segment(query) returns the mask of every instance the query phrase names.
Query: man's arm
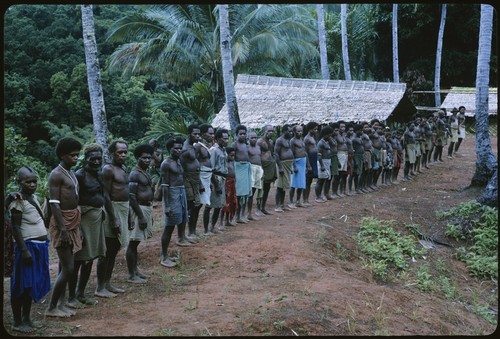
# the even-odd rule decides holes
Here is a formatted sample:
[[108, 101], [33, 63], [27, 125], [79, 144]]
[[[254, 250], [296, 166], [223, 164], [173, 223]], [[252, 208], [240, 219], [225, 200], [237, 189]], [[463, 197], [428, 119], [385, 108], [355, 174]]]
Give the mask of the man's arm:
[[121, 233], [120, 226], [115, 215], [114, 210], [112, 203], [111, 196], [112, 185], [114, 178], [114, 173], [112, 168], [109, 165], [102, 168], [103, 188], [105, 202], [104, 205], [108, 216], [110, 220], [111, 229], [115, 235], [119, 234]]
[[[141, 209], [139, 203], [137, 196], [138, 195], [139, 179], [138, 173], [132, 170], [129, 176], [129, 200], [130, 206], [135, 213], [138, 217], [139, 223], [139, 228], [142, 230], [147, 228], [147, 222], [145, 219]], [[129, 224], [129, 229], [134, 229], [133, 220], [130, 226]]]

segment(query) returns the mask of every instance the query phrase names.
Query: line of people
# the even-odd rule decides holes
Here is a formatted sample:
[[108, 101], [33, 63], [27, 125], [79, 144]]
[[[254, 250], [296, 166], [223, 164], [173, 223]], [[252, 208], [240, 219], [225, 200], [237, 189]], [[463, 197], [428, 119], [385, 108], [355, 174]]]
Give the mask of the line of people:
[[[97, 280], [94, 296], [105, 298], [115, 297], [126, 290], [111, 284], [117, 254], [125, 248], [129, 284], [145, 284], [150, 276], [138, 270], [138, 245], [153, 235], [153, 213], [155, 201], [161, 201], [163, 228], [159, 264], [168, 268], [176, 267], [178, 259], [169, 248], [173, 232], [177, 226], [177, 247], [193, 246], [203, 237], [223, 232], [232, 227], [276, 213], [313, 206], [309, 200], [313, 188], [315, 204], [347, 196], [375, 191], [382, 185], [398, 184], [399, 170], [404, 169], [402, 180], [409, 180], [434, 162], [442, 161], [443, 147], [448, 143], [448, 157], [453, 158], [465, 136], [463, 105], [459, 110], [453, 109], [450, 119], [442, 109], [427, 116], [418, 115], [403, 129], [392, 130], [377, 119], [357, 123], [340, 121], [322, 125], [312, 121], [305, 125], [284, 125], [280, 127], [280, 135], [274, 140], [275, 127], [267, 125], [262, 128], [262, 136], [240, 124], [236, 127], [233, 144], [229, 145], [229, 131], [206, 124], [189, 126], [187, 138], [173, 137], [166, 142], [168, 157], [164, 158], [157, 140], [137, 146], [133, 152], [137, 164], [128, 173], [125, 163], [128, 153], [128, 142], [115, 139], [109, 146], [111, 163], [103, 165], [103, 150], [97, 143], [89, 144], [83, 149], [85, 166], [73, 172], [83, 145], [72, 137], [60, 138], [54, 150], [60, 162], [49, 175], [49, 220], [34, 195], [38, 180], [37, 172], [28, 166], [20, 168], [16, 178], [20, 191], [8, 195], [5, 204], [11, 223], [15, 246], [14, 269], [11, 279], [11, 301], [14, 318], [13, 330], [30, 333], [36, 326], [30, 317], [31, 303], [44, 297], [50, 290], [48, 242], [56, 249], [59, 261], [59, 270], [45, 315], [55, 317], [69, 317], [76, 314], [75, 309], [97, 304], [97, 299], [86, 294], [94, 260], [97, 260], [96, 272]], [[268, 199], [273, 183], [276, 187], [274, 211], [269, 211]], [[197, 224], [202, 206], [203, 236], [197, 232]]]

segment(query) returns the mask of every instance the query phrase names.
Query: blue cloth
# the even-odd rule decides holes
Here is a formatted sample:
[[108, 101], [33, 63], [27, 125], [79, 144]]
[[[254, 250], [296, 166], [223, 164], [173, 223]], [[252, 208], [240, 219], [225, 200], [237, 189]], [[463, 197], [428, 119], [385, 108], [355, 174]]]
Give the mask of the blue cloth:
[[164, 213], [165, 226], [170, 227], [184, 223], [188, 223], [188, 215], [187, 200], [186, 191], [184, 186], [177, 186], [173, 187], [169, 187], [169, 195], [166, 201], [167, 206], [170, 207], [173, 214], [172, 216], [166, 216]]
[[294, 188], [301, 189], [305, 189], [306, 187], [306, 169], [307, 161], [306, 157], [301, 157], [303, 158], [295, 158], [294, 161], [294, 165], [298, 168], [298, 173], [292, 172], [291, 179], [291, 187]]
[[50, 290], [49, 252], [49, 241], [25, 240], [25, 244], [33, 259], [33, 265], [26, 266], [23, 263], [22, 253], [17, 245], [15, 245], [14, 254], [14, 270], [11, 279], [11, 300], [19, 297], [24, 293], [26, 289], [29, 289], [29, 294], [33, 301], [37, 302], [43, 298]]
[[311, 167], [311, 171], [306, 173], [307, 177], [317, 178], [318, 176], [318, 163], [317, 165], [318, 154], [316, 153], [308, 153], [309, 161]]
[[238, 197], [252, 196], [252, 175], [251, 162], [240, 161], [234, 163], [236, 182], [236, 193]]

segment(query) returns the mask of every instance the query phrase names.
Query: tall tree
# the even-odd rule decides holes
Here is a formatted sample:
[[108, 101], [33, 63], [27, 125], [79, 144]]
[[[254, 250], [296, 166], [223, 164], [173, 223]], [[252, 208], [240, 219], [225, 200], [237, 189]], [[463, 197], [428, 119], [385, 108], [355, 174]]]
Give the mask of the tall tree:
[[231, 40], [229, 22], [229, 6], [225, 4], [218, 5], [220, 30], [220, 47], [222, 63], [223, 77], [226, 106], [228, 112], [230, 127], [233, 132], [235, 136], [236, 127], [240, 122], [236, 97], [234, 86], [234, 78], [231, 54]]
[[438, 35], [437, 48], [436, 53], [435, 76], [434, 84], [435, 100], [435, 107], [440, 107], [441, 103], [440, 83], [441, 67], [441, 61], [443, 41], [444, 31], [446, 20], [446, 13], [447, 5], [442, 3], [441, 8], [441, 17], [439, 30]]
[[324, 4], [317, 4], [316, 7], [317, 14], [318, 32], [319, 43], [320, 55], [320, 62], [322, 78], [324, 80], [330, 80], [330, 75], [328, 65], [327, 51], [326, 34], [325, 23], [324, 8]]
[[97, 45], [96, 40], [92, 5], [81, 5], [82, 20], [83, 38], [85, 50], [87, 77], [92, 111], [94, 130], [96, 137], [96, 141], [103, 149], [103, 155], [106, 162], [110, 161], [109, 153], [107, 143], [107, 131], [108, 133], [106, 114], [100, 72], [100, 68], [97, 53]]
[[490, 205], [497, 206], [498, 199], [497, 192], [498, 188], [497, 183], [497, 173], [498, 167], [497, 160], [492, 152], [489, 134], [488, 121], [489, 116], [488, 111], [489, 82], [491, 47], [493, 20], [493, 7], [490, 5], [481, 4], [481, 13], [479, 37], [479, 42], [476, 77], [476, 112], [475, 116], [476, 126], [476, 170], [471, 182], [472, 186], [486, 186], [486, 189], [478, 200], [483, 203]]
[[344, 70], [345, 80], [351, 80], [351, 76], [349, 60], [348, 47], [347, 24], [347, 4], [341, 4], [341, 30], [342, 50]]
[[399, 83], [399, 72], [398, 39], [398, 6], [397, 4], [393, 4], [392, 17], [392, 36], [393, 64], [393, 76], [394, 82]]

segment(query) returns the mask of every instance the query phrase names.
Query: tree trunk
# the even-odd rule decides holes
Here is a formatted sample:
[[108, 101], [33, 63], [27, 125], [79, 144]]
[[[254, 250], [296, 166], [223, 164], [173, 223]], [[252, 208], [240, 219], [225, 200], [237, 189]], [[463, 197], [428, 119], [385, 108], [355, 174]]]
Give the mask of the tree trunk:
[[341, 33], [343, 61], [344, 67], [345, 80], [351, 80], [351, 75], [349, 61], [348, 48], [347, 25], [347, 4], [341, 4]]
[[327, 52], [326, 37], [326, 33], [324, 17], [324, 4], [317, 4], [316, 7], [317, 12], [318, 30], [320, 57], [321, 72], [323, 80], [329, 80], [330, 78], [328, 63]]
[[234, 86], [234, 81], [233, 68], [231, 54], [231, 41], [229, 23], [228, 15], [229, 9], [228, 5], [218, 5], [219, 12], [220, 38], [220, 42], [224, 88], [226, 103], [228, 113], [230, 128], [235, 136], [236, 127], [240, 122], [237, 103]]
[[87, 76], [93, 120], [94, 130], [96, 136], [96, 141], [103, 149], [103, 157], [106, 162], [110, 162], [107, 140], [107, 131], [108, 133], [107, 123], [102, 86], [100, 75], [100, 68], [97, 53], [97, 45], [95, 35], [93, 12], [92, 5], [81, 5], [82, 21], [83, 37], [86, 61]]
[[497, 175], [498, 169], [495, 169], [495, 171], [481, 195], [477, 198], [477, 201], [482, 204], [485, 205], [492, 207], [498, 207], [498, 184]]
[[490, 5], [481, 5], [481, 12], [479, 38], [478, 58], [476, 80], [476, 113], [475, 117], [476, 129], [476, 171], [471, 181], [471, 186], [478, 186], [483, 187], [489, 182], [497, 168], [497, 160], [492, 152], [489, 134], [488, 121], [489, 74], [490, 68], [491, 46], [493, 19], [493, 7]]
[[447, 5], [442, 3], [441, 7], [442, 9], [440, 26], [438, 36], [436, 56], [435, 75], [434, 85], [435, 97], [435, 106], [440, 108], [441, 104], [440, 81], [441, 60], [444, 30], [446, 21], [446, 13]]
[[395, 83], [399, 83], [399, 71], [398, 48], [398, 22], [397, 18], [398, 6], [397, 4], [393, 4], [392, 23], [392, 29], [393, 51], [393, 76], [394, 80], [393, 80]]

